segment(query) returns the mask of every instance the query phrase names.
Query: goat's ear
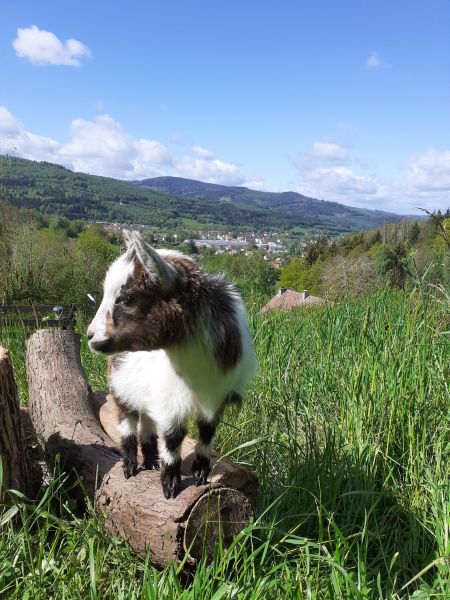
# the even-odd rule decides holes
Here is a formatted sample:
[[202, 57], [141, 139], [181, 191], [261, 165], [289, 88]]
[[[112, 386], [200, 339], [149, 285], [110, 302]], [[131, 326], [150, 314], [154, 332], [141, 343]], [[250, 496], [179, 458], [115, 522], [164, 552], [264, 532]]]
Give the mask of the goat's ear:
[[133, 244], [133, 232], [130, 231], [126, 229], [122, 229], [122, 233], [125, 244], [126, 249], [129, 250]]
[[177, 272], [168, 262], [164, 260], [158, 252], [148, 244], [142, 240], [140, 234], [136, 232], [132, 232], [133, 240], [133, 248], [139, 261], [141, 262], [149, 276], [153, 280], [157, 280], [163, 289], [168, 290], [172, 288], [177, 278]]

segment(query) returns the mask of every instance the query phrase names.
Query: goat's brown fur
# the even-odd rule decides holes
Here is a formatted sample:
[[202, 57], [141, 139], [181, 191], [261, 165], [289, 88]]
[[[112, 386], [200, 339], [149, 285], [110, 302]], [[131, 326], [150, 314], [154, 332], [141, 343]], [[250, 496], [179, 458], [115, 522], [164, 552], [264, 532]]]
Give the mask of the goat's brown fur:
[[113, 340], [114, 349], [119, 352], [123, 350], [166, 348], [184, 341], [187, 337], [192, 336], [200, 323], [199, 319], [207, 319], [214, 325], [211, 329], [214, 355], [220, 368], [225, 372], [233, 368], [241, 358], [242, 350], [239, 329], [235, 319], [233, 299], [230, 295], [230, 288], [221, 278], [205, 275], [195, 264], [181, 256], [171, 255], [164, 258], [182, 274], [173, 289], [168, 291], [162, 289], [158, 282], [152, 281], [138, 259], [134, 257], [135, 265], [133, 274], [121, 289], [121, 296], [133, 300], [129, 306], [119, 303], [115, 305], [113, 312], [107, 323], [107, 336]]

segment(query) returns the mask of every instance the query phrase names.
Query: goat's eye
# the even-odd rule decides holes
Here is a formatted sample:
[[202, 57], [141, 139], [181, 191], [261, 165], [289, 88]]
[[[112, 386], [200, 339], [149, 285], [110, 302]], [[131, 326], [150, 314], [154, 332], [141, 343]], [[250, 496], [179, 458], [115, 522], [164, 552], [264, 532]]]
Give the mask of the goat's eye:
[[126, 306], [130, 306], [131, 305], [133, 301], [133, 297], [131, 296], [119, 296], [121, 297], [117, 298], [115, 303], [118, 304], [122, 304]]

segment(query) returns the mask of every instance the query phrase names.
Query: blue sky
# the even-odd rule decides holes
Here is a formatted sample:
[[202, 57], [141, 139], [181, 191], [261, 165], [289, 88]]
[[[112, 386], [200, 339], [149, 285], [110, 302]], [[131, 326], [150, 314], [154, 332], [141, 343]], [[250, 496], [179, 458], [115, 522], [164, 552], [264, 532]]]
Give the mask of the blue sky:
[[422, 207], [445, 210], [450, 203], [450, 0], [390, 0], [229, 1], [85, 2], [3, 0], [0, 13], [0, 152], [41, 160], [52, 160], [77, 170], [127, 179], [172, 175], [277, 191], [292, 189], [311, 196], [348, 204], [411, 213]]

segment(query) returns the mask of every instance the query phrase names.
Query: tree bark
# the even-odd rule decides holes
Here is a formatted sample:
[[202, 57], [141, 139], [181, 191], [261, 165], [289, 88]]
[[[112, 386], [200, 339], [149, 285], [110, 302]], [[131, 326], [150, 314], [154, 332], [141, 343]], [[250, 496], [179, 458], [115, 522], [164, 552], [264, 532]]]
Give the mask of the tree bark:
[[209, 485], [194, 487], [190, 471], [195, 441], [187, 439], [183, 445], [182, 489], [176, 499], [164, 499], [158, 471], [140, 470], [135, 477], [125, 480], [122, 470], [120, 454], [114, 442], [117, 419], [112, 401], [103, 393], [93, 394], [87, 385], [81, 364], [79, 336], [70, 331], [44, 330], [35, 333], [28, 341], [26, 362], [29, 387], [30, 414], [36, 433], [50, 456], [60, 455], [62, 468], [68, 472], [75, 472], [82, 479], [84, 490], [104, 513], [106, 531], [127, 538], [134, 551], [143, 552], [149, 551], [153, 563], [163, 566], [175, 558], [181, 558], [188, 552], [188, 559], [196, 560], [204, 552], [210, 556], [220, 536], [225, 546], [245, 526], [252, 513], [250, 498], [256, 498], [257, 478], [242, 467], [225, 460], [216, 463]]
[[0, 505], [8, 501], [4, 491], [11, 488], [20, 491], [28, 497], [33, 497], [36, 490], [37, 480], [37, 472], [34, 468], [27, 449], [25, 433], [23, 429], [17, 390], [11, 362], [8, 351], [0, 346], [0, 454], [2, 459], [3, 481], [0, 491]]

